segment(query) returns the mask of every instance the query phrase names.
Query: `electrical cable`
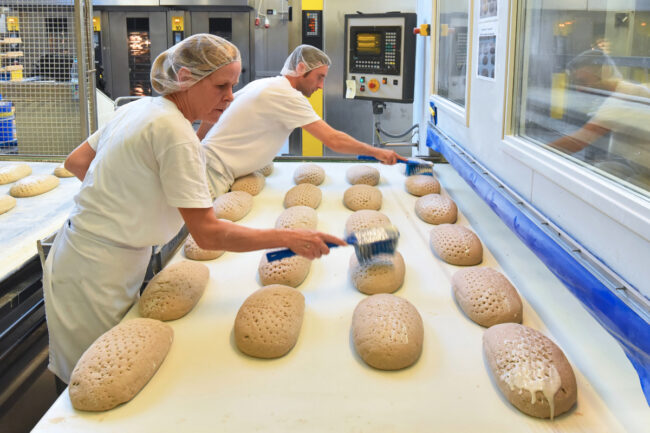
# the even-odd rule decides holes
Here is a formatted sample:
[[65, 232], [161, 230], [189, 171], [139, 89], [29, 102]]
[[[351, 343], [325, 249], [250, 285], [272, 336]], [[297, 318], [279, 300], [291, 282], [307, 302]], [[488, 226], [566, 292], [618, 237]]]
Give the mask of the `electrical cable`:
[[403, 133], [399, 134], [393, 134], [381, 129], [379, 120], [375, 124], [375, 128], [377, 131], [390, 138], [400, 138], [405, 136], [414, 130], [419, 129], [419, 124], [414, 125]]

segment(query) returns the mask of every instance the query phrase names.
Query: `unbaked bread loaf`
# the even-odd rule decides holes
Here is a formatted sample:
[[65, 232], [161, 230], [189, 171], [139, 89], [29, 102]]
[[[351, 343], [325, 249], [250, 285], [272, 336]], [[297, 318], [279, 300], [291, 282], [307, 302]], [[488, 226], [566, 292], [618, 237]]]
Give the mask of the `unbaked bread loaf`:
[[346, 207], [354, 211], [364, 209], [379, 210], [382, 205], [382, 195], [379, 189], [373, 186], [362, 184], [354, 185], [348, 188], [344, 193], [343, 203]]
[[60, 178], [65, 178], [74, 177], [75, 175], [71, 172], [66, 169], [63, 164], [61, 164], [55, 168], [53, 172], [54, 175]]
[[259, 172], [265, 176], [266, 177], [267, 177], [272, 174], [272, 173], [274, 169], [274, 164], [275, 163], [271, 162], [260, 169]]
[[457, 271], [452, 278], [452, 287], [455, 298], [461, 308], [469, 318], [481, 326], [488, 327], [501, 323], [511, 322], [520, 324], [522, 320], [522, 302], [515, 288], [505, 276], [496, 270], [488, 267], [472, 267]]
[[463, 226], [455, 224], [441, 224], [433, 227], [430, 233], [430, 243], [433, 250], [441, 259], [450, 264], [465, 266], [472, 266], [482, 263], [483, 252], [482, 245], [477, 235], [469, 229]]
[[212, 260], [217, 258], [223, 255], [225, 251], [221, 250], [208, 250], [200, 248], [196, 242], [193, 238], [191, 234], [189, 234], [184, 245], [184, 253], [186, 257], [191, 260], [196, 260], [201, 261]]
[[368, 264], [360, 264], [355, 254], [351, 255], [349, 265], [350, 277], [353, 284], [359, 291], [365, 294], [392, 293], [399, 289], [403, 284], [405, 273], [405, 264], [402, 256], [397, 250], [393, 256], [382, 256]]
[[418, 196], [423, 196], [429, 194], [439, 194], [441, 189], [438, 180], [434, 176], [428, 175], [415, 175], [411, 176], [408, 176], [405, 181], [405, 184], [407, 192], [413, 195]]
[[390, 219], [384, 214], [376, 210], [364, 209], [356, 211], [348, 217], [345, 227], [345, 236], [348, 236], [352, 233], [360, 230], [391, 225]]
[[8, 195], [0, 195], [0, 215], [5, 213], [14, 208], [16, 204], [16, 200], [15, 198]]
[[346, 178], [349, 183], [353, 185], [360, 184], [364, 184], [372, 186], [376, 186], [379, 182], [380, 178], [380, 172], [376, 168], [366, 165], [354, 165], [347, 170], [346, 174]]
[[284, 201], [284, 207], [287, 208], [301, 205], [310, 207], [315, 209], [319, 206], [322, 199], [322, 191], [315, 185], [308, 183], [303, 183], [293, 187], [285, 194]]
[[265, 252], [259, 263], [258, 271], [260, 282], [263, 286], [274, 284], [279, 284], [297, 288], [306, 278], [310, 270], [311, 264], [311, 260], [298, 255], [269, 262]]
[[232, 192], [229, 192], [218, 197], [215, 201], [213, 207], [217, 218], [226, 219], [233, 222], [241, 219], [249, 213], [253, 205], [253, 199], [252, 195], [244, 191], [236, 191]]
[[7, 166], [0, 167], [0, 185], [8, 184], [27, 176], [31, 174], [32, 170], [30, 166], [26, 164], [15, 164]]
[[452, 224], [456, 222], [457, 218], [457, 207], [453, 200], [444, 195], [438, 194], [427, 194], [417, 199], [415, 203], [415, 212], [418, 217], [429, 224], [442, 224], [447, 223]]
[[318, 185], [322, 184], [325, 178], [325, 172], [323, 168], [315, 164], [303, 164], [298, 166], [294, 173], [294, 182], [297, 184], [309, 183], [317, 186]]
[[297, 342], [303, 319], [305, 303], [303, 294], [290, 287], [276, 284], [261, 288], [248, 297], [241, 306], [236, 317], [234, 327], [234, 335], [236, 344], [240, 351], [250, 356], [261, 358], [278, 358], [289, 352]]
[[354, 312], [352, 322], [352, 332], [354, 344], [357, 352], [368, 365], [381, 370], [395, 370], [407, 367], [415, 363], [421, 354], [423, 342], [423, 323], [420, 315], [415, 307], [405, 299], [389, 294], [377, 294], [368, 297], [359, 303]]
[[257, 171], [236, 179], [231, 187], [231, 191], [243, 191], [248, 193], [254, 196], [261, 192], [265, 185], [265, 176]]
[[168, 266], [152, 278], [145, 288], [139, 300], [139, 312], [141, 316], [165, 321], [170, 320], [175, 320], [187, 314], [196, 305], [206, 288], [209, 278], [209, 269], [203, 264], [190, 261], [183, 261]]
[[313, 208], [306, 206], [293, 206], [284, 210], [277, 219], [275, 224], [275, 228], [282, 229], [304, 229], [315, 230], [318, 223], [318, 217], [317, 213]]
[[111, 409], [132, 399], [148, 382], [163, 362], [171, 346], [173, 339], [173, 331], [170, 326], [157, 320], [142, 318], [137, 318], [122, 322], [103, 334], [83, 353], [72, 372], [68, 389], [71, 403], [77, 410], [92, 411], [103, 411]]
[[59, 180], [56, 176], [47, 174], [49, 175], [32, 175], [18, 180], [10, 189], [10, 193], [13, 197], [17, 197], [19, 198], [36, 196], [51, 191], [59, 185]]
[[526, 414], [541, 418], [552, 418], [569, 410], [577, 401], [577, 386], [575, 376], [571, 366], [561, 349], [547, 337], [533, 329], [519, 324], [505, 323], [493, 326], [486, 330], [483, 336], [483, 350], [492, 376], [503, 394], [513, 405]]

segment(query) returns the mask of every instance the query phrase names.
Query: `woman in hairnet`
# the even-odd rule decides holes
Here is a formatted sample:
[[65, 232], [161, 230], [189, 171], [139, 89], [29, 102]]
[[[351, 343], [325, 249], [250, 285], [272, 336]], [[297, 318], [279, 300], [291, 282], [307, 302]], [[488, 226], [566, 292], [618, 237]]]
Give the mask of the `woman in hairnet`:
[[216, 121], [233, 99], [232, 88], [237, 83], [241, 68], [240, 55], [236, 47], [224, 39], [208, 34], [199, 34], [188, 38], [159, 55], [152, 66], [151, 77], [153, 88], [163, 96], [144, 98], [121, 107], [110, 122], [93, 134], [67, 157], [65, 166], [83, 181], [70, 217], [57, 236], [45, 264], [43, 283], [50, 340], [50, 369], [66, 384], [78, 359], [96, 338], [119, 322], [136, 300], [151, 256], [152, 245], [167, 243], [185, 224], [200, 247], [212, 250], [247, 251], [266, 248], [287, 247], [308, 258], [315, 258], [329, 252], [326, 242], [345, 244], [339, 238], [319, 232], [304, 230], [262, 230], [248, 228], [215, 218], [205, 175], [205, 162], [192, 122], [199, 120]]

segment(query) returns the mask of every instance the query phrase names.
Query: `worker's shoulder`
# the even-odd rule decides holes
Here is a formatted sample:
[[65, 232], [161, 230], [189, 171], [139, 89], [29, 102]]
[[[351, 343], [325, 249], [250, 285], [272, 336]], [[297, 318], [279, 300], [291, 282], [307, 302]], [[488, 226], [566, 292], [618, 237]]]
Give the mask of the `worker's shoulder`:
[[275, 77], [269, 77], [254, 81], [249, 85], [255, 85], [251, 90], [256, 92], [261, 98], [275, 98], [279, 97], [286, 98], [304, 98], [300, 92], [292, 87], [288, 81], [282, 76]]

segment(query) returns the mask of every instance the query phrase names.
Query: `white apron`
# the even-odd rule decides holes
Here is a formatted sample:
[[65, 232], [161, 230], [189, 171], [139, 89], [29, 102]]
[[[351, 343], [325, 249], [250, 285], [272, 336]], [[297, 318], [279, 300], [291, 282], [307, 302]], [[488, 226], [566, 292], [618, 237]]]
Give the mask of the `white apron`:
[[132, 248], [118, 245], [94, 235], [78, 231], [67, 221], [57, 235], [45, 263], [43, 271], [43, 287], [49, 336], [49, 369], [67, 384], [72, 370], [83, 353], [98, 337], [121, 321], [136, 300], [151, 256], [152, 247]]

